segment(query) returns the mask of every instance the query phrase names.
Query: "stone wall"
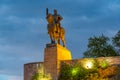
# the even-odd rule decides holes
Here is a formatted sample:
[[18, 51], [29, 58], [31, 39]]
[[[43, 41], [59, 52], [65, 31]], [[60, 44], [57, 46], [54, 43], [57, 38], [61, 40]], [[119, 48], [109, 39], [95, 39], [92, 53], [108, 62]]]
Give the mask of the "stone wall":
[[84, 58], [71, 60], [68, 60], [60, 61], [66, 63], [70, 65], [73, 65], [79, 62], [80, 62], [85, 59], [95, 59], [99, 62], [104, 61], [102, 60], [106, 60], [109, 64], [110, 65], [120, 65], [120, 56], [115, 56], [117, 57], [105, 57], [91, 58]]
[[[31, 80], [33, 75], [39, 70], [37, 69], [43, 68], [43, 62], [32, 62], [34, 63], [30, 63], [24, 64], [24, 80]], [[41, 71], [42, 73], [42, 70]]]
[[110, 65], [120, 65], [120, 56], [115, 56], [117, 57], [102, 57], [96, 58], [100, 63], [102, 60], [106, 60], [109, 64]]

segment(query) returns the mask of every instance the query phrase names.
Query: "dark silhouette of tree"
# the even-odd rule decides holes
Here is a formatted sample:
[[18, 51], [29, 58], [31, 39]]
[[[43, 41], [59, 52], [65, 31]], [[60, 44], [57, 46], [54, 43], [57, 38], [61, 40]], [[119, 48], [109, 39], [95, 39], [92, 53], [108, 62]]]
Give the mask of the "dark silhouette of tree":
[[102, 36], [96, 37], [97, 36], [91, 37], [89, 38], [88, 47], [87, 51], [84, 52], [84, 57], [101, 57], [114, 56], [118, 56], [118, 53], [117, 52], [112, 45], [108, 43], [109, 39], [109, 38], [103, 35]]
[[120, 29], [117, 33], [112, 39], [114, 46], [118, 49], [119, 55], [120, 53]]

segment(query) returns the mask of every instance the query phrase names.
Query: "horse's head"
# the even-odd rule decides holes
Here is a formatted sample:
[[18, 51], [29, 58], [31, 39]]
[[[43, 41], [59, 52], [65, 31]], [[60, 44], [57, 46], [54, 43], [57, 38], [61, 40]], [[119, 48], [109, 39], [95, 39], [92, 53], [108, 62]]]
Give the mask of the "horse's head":
[[54, 18], [52, 14], [48, 14], [46, 18], [48, 23], [53, 23], [54, 22]]

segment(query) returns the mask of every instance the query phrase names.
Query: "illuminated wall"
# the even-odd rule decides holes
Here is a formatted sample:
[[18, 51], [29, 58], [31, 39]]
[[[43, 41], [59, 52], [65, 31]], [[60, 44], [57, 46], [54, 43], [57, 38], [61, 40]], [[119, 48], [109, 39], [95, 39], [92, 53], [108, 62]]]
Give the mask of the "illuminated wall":
[[[38, 72], [38, 69], [43, 67], [43, 62], [32, 62], [34, 63], [30, 63], [24, 64], [24, 80], [31, 80], [33, 75], [37, 72]], [[41, 71], [42, 73], [42, 70]]]

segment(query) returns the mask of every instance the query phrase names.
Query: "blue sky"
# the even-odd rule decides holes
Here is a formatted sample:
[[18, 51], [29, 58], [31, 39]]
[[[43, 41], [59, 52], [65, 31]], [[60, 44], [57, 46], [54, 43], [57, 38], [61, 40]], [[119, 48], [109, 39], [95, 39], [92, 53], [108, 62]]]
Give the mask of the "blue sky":
[[83, 57], [83, 53], [87, 48], [88, 38], [95, 35], [97, 36], [103, 34], [107, 36], [112, 37], [116, 34], [119, 29], [120, 31], [120, 0], [0, 0], [0, 80], [23, 80], [23, 64], [31, 62], [42, 61], [43, 61], [44, 51], [45, 45], [50, 42], [49, 36], [47, 33], [47, 22], [45, 18], [46, 16], [45, 11], [48, 6], [50, 12], [53, 13], [53, 9], [57, 9], [59, 14], [61, 14], [62, 17], [63, 15], [63, 19], [61, 23], [63, 27], [64, 27], [66, 31], [66, 35], [67, 47], [71, 52], [74, 59]]

